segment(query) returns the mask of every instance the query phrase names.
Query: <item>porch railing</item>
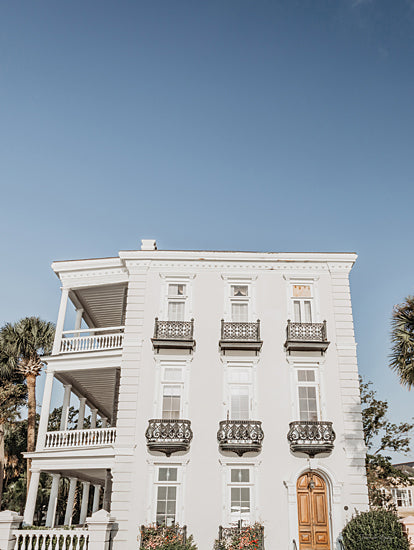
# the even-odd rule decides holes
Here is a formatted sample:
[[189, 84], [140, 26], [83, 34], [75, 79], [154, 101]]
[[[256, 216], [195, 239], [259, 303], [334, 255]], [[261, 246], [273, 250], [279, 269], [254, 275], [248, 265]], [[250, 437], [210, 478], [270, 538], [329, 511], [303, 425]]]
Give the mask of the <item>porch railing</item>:
[[60, 353], [71, 353], [107, 350], [122, 348], [124, 333], [124, 326], [116, 327], [93, 328], [65, 331], [62, 332], [62, 337], [60, 347]]
[[116, 437], [116, 427], [111, 427], [109, 428], [101, 428], [77, 430], [55, 431], [46, 433], [45, 449], [61, 449], [66, 448], [89, 447], [110, 446], [114, 444]]
[[85, 529], [71, 529], [67, 530], [61, 529], [51, 529], [24, 529], [14, 530], [13, 534], [16, 538], [14, 550], [58, 550], [62, 549], [67, 550], [87, 550], [89, 541], [89, 532]]

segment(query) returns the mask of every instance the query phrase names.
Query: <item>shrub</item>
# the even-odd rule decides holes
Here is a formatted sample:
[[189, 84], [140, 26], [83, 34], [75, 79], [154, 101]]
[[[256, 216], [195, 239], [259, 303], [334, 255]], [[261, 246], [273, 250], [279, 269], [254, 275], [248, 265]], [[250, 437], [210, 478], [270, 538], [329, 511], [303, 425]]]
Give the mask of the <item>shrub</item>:
[[367, 512], [357, 513], [342, 531], [343, 543], [345, 550], [409, 550], [409, 544], [407, 539], [403, 532], [402, 527], [395, 513], [387, 510], [372, 510]]
[[264, 546], [263, 535], [263, 526], [259, 523], [255, 523], [255, 524], [239, 528], [235, 528], [223, 529], [223, 536], [221, 540], [217, 539], [214, 545], [214, 550], [262, 550]]
[[170, 526], [152, 524], [154, 525], [142, 526], [141, 531], [141, 543], [140, 550], [197, 550], [197, 547], [194, 542], [192, 535], [186, 538], [186, 528], [180, 528], [178, 524]]

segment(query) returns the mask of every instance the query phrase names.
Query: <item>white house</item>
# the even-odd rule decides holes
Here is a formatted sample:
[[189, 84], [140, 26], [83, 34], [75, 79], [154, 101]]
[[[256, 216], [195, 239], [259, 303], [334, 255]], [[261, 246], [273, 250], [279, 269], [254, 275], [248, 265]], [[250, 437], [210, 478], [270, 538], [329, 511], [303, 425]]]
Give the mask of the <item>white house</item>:
[[[49, 473], [53, 479], [46, 524], [56, 529], [56, 500], [62, 476], [72, 479], [64, 523], [71, 524], [75, 489], [82, 483], [81, 524], [101, 507], [110, 512], [113, 550], [137, 549], [141, 524], [157, 523], [187, 525], [200, 550], [211, 550], [215, 539], [232, 525], [259, 522], [264, 526], [265, 549], [336, 550], [340, 531], [356, 509], [365, 510], [368, 506], [355, 339], [348, 277], [357, 255], [349, 253], [282, 253], [157, 250], [155, 241], [143, 240], [141, 250], [119, 252], [119, 257], [57, 262], [51, 266], [61, 281], [62, 289], [53, 354], [47, 358], [47, 371], [36, 450], [32, 455], [32, 476], [24, 516], [25, 524], [33, 523], [40, 471]], [[53, 385], [65, 385], [60, 431], [47, 432]], [[78, 430], [67, 430], [67, 413], [72, 393], [80, 398]], [[91, 428], [83, 430], [85, 409], [91, 413]]]

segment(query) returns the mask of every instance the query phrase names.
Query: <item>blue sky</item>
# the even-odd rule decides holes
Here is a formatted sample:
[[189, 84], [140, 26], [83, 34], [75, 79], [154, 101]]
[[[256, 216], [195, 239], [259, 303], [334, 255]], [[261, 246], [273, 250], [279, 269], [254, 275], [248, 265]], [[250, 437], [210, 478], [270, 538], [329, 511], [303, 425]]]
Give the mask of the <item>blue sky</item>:
[[21, 1], [0, 4], [0, 156], [1, 218], [0, 323], [33, 314], [55, 321], [60, 287], [49, 266], [53, 260], [117, 255], [118, 250], [139, 248], [140, 238], [156, 238], [160, 248], [295, 251], [355, 251], [360, 255], [351, 278], [360, 370], [391, 403], [394, 421], [412, 417], [414, 395], [402, 388], [387, 366], [389, 350], [389, 322], [392, 306], [414, 291], [413, 217], [414, 51], [414, 0], [308, 0], [110, 1]]

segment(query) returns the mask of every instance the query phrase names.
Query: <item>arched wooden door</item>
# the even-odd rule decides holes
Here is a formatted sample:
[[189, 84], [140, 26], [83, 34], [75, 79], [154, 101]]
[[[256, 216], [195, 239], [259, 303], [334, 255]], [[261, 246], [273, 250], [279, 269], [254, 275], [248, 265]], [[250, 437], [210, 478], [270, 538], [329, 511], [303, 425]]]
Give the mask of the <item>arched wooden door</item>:
[[298, 517], [299, 525], [299, 550], [330, 550], [328, 502], [326, 486], [325, 482], [320, 476], [313, 472], [307, 472], [298, 479], [297, 486]]

